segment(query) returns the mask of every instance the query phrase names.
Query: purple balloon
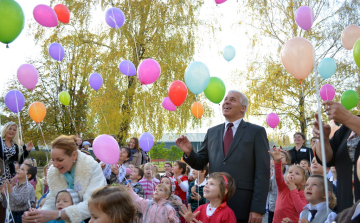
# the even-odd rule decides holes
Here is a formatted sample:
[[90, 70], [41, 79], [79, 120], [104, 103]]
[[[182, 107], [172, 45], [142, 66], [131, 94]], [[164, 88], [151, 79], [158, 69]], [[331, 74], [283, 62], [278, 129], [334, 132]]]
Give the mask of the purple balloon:
[[93, 143], [93, 151], [95, 155], [97, 158], [105, 163], [110, 164], [115, 164], [119, 161], [120, 151], [119, 146], [115, 139], [112, 136], [104, 134], [95, 138], [94, 142]]
[[127, 76], [132, 76], [136, 75], [136, 69], [134, 65], [131, 61], [125, 60], [123, 61], [119, 64], [119, 69], [121, 72], [122, 73]]
[[24, 106], [25, 102], [25, 99], [23, 95], [20, 91], [16, 90], [11, 90], [6, 94], [5, 99], [5, 103], [10, 110], [15, 113], [17, 113], [21, 111]]
[[41, 25], [47, 27], [56, 27], [58, 24], [58, 19], [56, 14], [54, 10], [50, 7], [46, 5], [42, 4], [41, 4], [39, 5], [38, 5], [34, 8], [33, 13], [34, 19]]
[[17, 77], [20, 83], [26, 88], [30, 90], [35, 88], [36, 85], [38, 81], [38, 77], [39, 77], [37, 69], [32, 65], [30, 64], [24, 64], [20, 66], [17, 71]]
[[326, 84], [322, 86], [320, 90], [320, 96], [324, 101], [329, 100], [333, 100], [335, 96], [335, 89], [332, 85], [328, 84]]
[[139, 139], [139, 143], [140, 147], [144, 150], [143, 151], [147, 152], [153, 147], [154, 143], [154, 139], [152, 135], [148, 132], [146, 132], [142, 134]]
[[275, 113], [272, 113], [268, 114], [268, 115], [266, 119], [267, 124], [272, 128], [275, 128], [279, 123], [279, 118], [277, 114]]
[[122, 27], [125, 21], [125, 17], [124, 13], [118, 8], [115, 7], [108, 9], [105, 16], [106, 23], [111, 27], [114, 28], [118, 28]]
[[312, 26], [314, 21], [314, 14], [311, 8], [307, 6], [302, 6], [298, 8], [295, 13], [295, 20], [299, 27], [306, 31], [310, 29], [311, 29]]
[[165, 97], [162, 102], [162, 106], [167, 110], [170, 111], [174, 111], [176, 110], [176, 106], [172, 103], [169, 97]]
[[64, 49], [61, 44], [57, 43], [52, 43], [50, 46], [48, 51], [51, 57], [56, 60], [58, 61], [62, 61], [64, 57], [65, 52]]
[[90, 75], [89, 79], [89, 83], [92, 88], [97, 91], [102, 85], [103, 81], [102, 76], [98, 73], [94, 73]]

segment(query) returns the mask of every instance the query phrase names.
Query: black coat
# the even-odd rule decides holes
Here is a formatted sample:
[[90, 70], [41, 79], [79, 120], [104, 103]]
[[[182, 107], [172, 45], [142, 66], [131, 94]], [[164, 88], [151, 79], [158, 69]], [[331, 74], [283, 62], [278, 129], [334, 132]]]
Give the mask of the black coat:
[[[23, 149], [23, 153], [20, 157], [20, 160], [18, 160], [19, 156], [19, 148], [17, 144], [13, 144], [15, 145], [16, 154], [14, 156], [10, 157], [9, 162], [9, 167], [11, 175], [14, 175], [15, 173], [15, 162], [17, 162], [20, 164], [22, 164], [25, 159], [29, 154], [30, 153], [26, 150], [26, 146], [24, 144]], [[0, 158], [4, 161], [5, 161], [3, 152], [2, 141], [3, 141], [1, 137], [0, 139]], [[1, 176], [3, 174], [2, 172]]]
[[[309, 161], [311, 165], [312, 159], [314, 157], [314, 153], [312, 149], [311, 148], [303, 147], [297, 152], [295, 147], [294, 147], [288, 151], [291, 157], [291, 164], [300, 164], [301, 160], [305, 159]], [[303, 152], [302, 151], [302, 150], [307, 150]]]
[[269, 188], [270, 170], [270, 157], [268, 152], [269, 148], [266, 132], [264, 128], [244, 121], [242, 120], [237, 129], [230, 147], [225, 157], [223, 150], [223, 140], [225, 123], [208, 129], [206, 136], [199, 152], [195, 153], [193, 149], [191, 153], [187, 159], [184, 155], [184, 160], [193, 168], [197, 170], [202, 170], [209, 162], [209, 173], [218, 172], [227, 172], [234, 178], [236, 186], [235, 192], [233, 196], [227, 203], [229, 207], [233, 210], [236, 216], [237, 220], [244, 221], [248, 220], [250, 212], [265, 213], [266, 202]]

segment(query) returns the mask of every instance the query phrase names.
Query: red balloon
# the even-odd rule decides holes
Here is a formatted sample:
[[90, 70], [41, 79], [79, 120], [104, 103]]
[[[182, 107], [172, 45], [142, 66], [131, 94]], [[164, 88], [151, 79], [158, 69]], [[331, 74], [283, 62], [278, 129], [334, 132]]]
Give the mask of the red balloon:
[[54, 10], [56, 13], [59, 21], [63, 23], [69, 23], [70, 17], [70, 12], [66, 6], [62, 4], [57, 4], [54, 8]]
[[179, 106], [185, 101], [187, 94], [187, 86], [181, 81], [177, 80], [173, 82], [172, 82], [168, 90], [168, 94], [171, 101], [175, 106]]

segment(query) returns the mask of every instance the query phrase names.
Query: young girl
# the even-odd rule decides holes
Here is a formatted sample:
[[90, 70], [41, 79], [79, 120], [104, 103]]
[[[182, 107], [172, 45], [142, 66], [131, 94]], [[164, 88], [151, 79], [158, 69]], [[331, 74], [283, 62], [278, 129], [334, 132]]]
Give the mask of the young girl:
[[144, 190], [144, 199], [152, 200], [152, 196], [156, 186], [161, 182], [158, 179], [154, 178], [154, 167], [152, 163], [146, 163], [144, 166], [144, 178], [139, 181], [139, 182], [142, 186]]
[[[172, 194], [169, 198], [169, 202], [174, 209], [175, 209], [177, 216], [178, 217], [180, 217], [179, 214], [180, 209], [182, 205], [182, 200], [176, 195]], [[173, 192], [172, 190], [173, 186], [173, 182], [169, 177], [165, 176], [164, 175], [161, 179], [160, 185], [161, 184], [162, 184], [168, 187], [171, 193]]]
[[179, 160], [177, 161], [175, 161], [175, 162], [172, 169], [174, 174], [173, 178], [175, 183], [175, 187], [174, 194], [180, 197], [184, 205], [185, 203], [186, 205], [187, 201], [186, 194], [188, 190], [189, 185], [188, 182], [188, 177], [185, 175], [184, 175], [186, 172], [186, 164], [183, 162]]
[[90, 223], [105, 222], [109, 223], [128, 222], [133, 222], [136, 214], [137, 210], [128, 192], [123, 185], [119, 185], [115, 186], [107, 185], [108, 186], [101, 187], [94, 191], [91, 197], [88, 202], [88, 206], [91, 217]]
[[305, 170], [299, 166], [291, 166], [288, 171], [286, 175], [286, 182], [285, 182], [282, 170], [282, 166], [281, 161], [282, 158], [280, 150], [281, 149], [273, 148], [273, 152], [269, 151], [272, 155], [274, 159], [275, 171], [275, 176], [278, 189], [278, 196], [275, 208], [273, 223], [281, 223], [282, 220], [287, 217], [294, 222], [298, 222], [300, 214], [307, 202], [305, 198], [303, 188], [306, 182]]
[[211, 202], [210, 203], [201, 205], [192, 214], [190, 203], [186, 209], [186, 205], [182, 205], [180, 214], [184, 217], [187, 222], [191, 222], [192, 221], [196, 222], [209, 223], [213, 222], [216, 223], [236, 223], [237, 221], [234, 212], [227, 206], [226, 202], [232, 197], [234, 193], [236, 188], [234, 179], [227, 173], [223, 172], [215, 172], [210, 175], [204, 188], [204, 197]]
[[126, 174], [126, 168], [124, 164], [127, 160], [129, 160], [131, 153], [130, 149], [126, 147], [122, 147], [120, 151], [120, 154], [118, 162], [115, 164], [114, 165], [106, 164], [103, 170], [104, 175], [106, 179], [107, 179], [109, 184], [117, 183], [121, 183], [124, 179]]
[[171, 196], [171, 192], [168, 187], [162, 184], [157, 185], [153, 194], [153, 200], [144, 199], [138, 196], [132, 189], [130, 184], [128, 183], [126, 187], [132, 198], [136, 207], [138, 208], [143, 215], [143, 223], [169, 223], [167, 222], [175, 223], [179, 222], [179, 218], [176, 215], [174, 208], [172, 208], [167, 199]]

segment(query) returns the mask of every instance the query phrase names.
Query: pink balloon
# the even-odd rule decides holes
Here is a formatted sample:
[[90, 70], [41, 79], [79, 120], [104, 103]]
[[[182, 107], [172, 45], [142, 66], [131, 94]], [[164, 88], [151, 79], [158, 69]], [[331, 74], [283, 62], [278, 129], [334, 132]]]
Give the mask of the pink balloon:
[[335, 96], [335, 89], [332, 85], [328, 84], [326, 84], [322, 86], [320, 90], [320, 96], [324, 101], [329, 100], [333, 100]]
[[37, 69], [32, 65], [30, 64], [24, 64], [20, 66], [17, 71], [17, 77], [20, 83], [26, 88], [30, 90], [35, 88], [39, 77]]
[[343, 45], [345, 49], [349, 50], [353, 49], [353, 47], [355, 43], [360, 37], [360, 27], [359, 27], [356, 25], [348, 25], [343, 31], [341, 35], [341, 40]]
[[228, 0], [215, 0], [216, 5], [217, 4], [221, 4], [227, 1]]
[[302, 6], [296, 10], [295, 15], [295, 20], [299, 27], [303, 29], [303, 30], [307, 30], [311, 29], [312, 26], [314, 21], [314, 14], [311, 8], [307, 6]]
[[159, 78], [161, 71], [160, 64], [159, 66], [158, 62], [152, 59], [145, 59], [139, 64], [138, 71], [138, 77], [141, 83], [146, 85], [154, 82]]
[[272, 113], [268, 114], [268, 115], [266, 119], [267, 124], [272, 128], [274, 129], [279, 123], [279, 118], [277, 114], [275, 113]]
[[41, 4], [39, 5], [38, 5], [34, 8], [33, 13], [34, 19], [41, 25], [47, 27], [56, 27], [58, 24], [58, 19], [56, 14], [54, 10], [50, 7], [46, 5], [42, 4]]
[[109, 135], [104, 134], [95, 138], [94, 142], [93, 143], [93, 151], [95, 155], [97, 158], [105, 163], [110, 164], [115, 164], [119, 161], [120, 151], [119, 146], [117, 142], [113, 137]]
[[169, 97], [165, 97], [162, 102], [162, 106], [167, 110], [170, 111], [174, 111], [176, 110], [176, 106], [172, 103]]
[[132, 171], [130, 168], [126, 168], [126, 174], [130, 174]]

